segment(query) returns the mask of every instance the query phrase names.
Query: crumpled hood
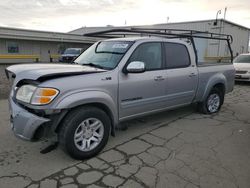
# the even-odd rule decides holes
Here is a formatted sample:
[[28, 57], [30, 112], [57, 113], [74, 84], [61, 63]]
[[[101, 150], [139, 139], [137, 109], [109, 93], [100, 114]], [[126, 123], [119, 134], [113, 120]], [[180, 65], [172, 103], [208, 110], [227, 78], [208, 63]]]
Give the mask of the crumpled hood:
[[22, 64], [20, 65], [16, 65], [10, 66], [6, 68], [6, 73], [8, 77], [10, 77], [15, 78], [15, 82], [16, 81], [24, 79], [39, 80], [39, 79], [43, 80], [49, 78], [54, 78], [58, 77], [76, 75], [94, 73], [106, 71], [104, 70], [92, 67], [79, 65], [63, 64]]

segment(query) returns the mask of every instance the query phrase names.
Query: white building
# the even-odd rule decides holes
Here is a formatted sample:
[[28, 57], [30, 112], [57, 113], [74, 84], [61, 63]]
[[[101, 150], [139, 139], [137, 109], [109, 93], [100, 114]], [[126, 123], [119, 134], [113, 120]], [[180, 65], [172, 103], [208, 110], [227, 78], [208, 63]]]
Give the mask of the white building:
[[[105, 27], [83, 27], [70, 32], [68, 33], [75, 34], [82, 34], [90, 32], [102, 31], [110, 29], [124, 28], [140, 28], [163, 29], [172, 29], [195, 30], [216, 33], [221, 34], [225, 34], [232, 35], [233, 39], [233, 43], [231, 45], [233, 52], [234, 57], [236, 54], [246, 53], [249, 51], [249, 47], [250, 29], [246, 27], [240, 25], [223, 19], [220, 19], [216, 20], [211, 20], [193, 21], [187, 22], [171, 23], [167, 23], [152, 25], [135, 26], [117, 27], [111, 27], [113, 26]], [[213, 48], [210, 49], [216, 49], [216, 54], [219, 48], [219, 55], [222, 56], [227, 56], [228, 54], [228, 50], [227, 50], [225, 45], [214, 42], [213, 44]]]
[[[39, 61], [44, 62], [48, 62], [51, 60], [57, 60], [58, 56], [67, 48], [72, 47], [80, 47], [86, 49], [93, 43], [99, 39], [97, 38], [82, 36], [85, 33], [100, 31], [111, 29], [137, 28], [166, 29], [176, 29], [197, 30], [223, 34], [229, 34], [233, 36], [232, 50], [234, 56], [238, 53], [244, 53], [248, 52], [249, 40], [249, 36], [250, 32], [249, 28], [244, 27], [226, 20], [206, 20], [202, 21], [185, 22], [175, 23], [169, 23], [152, 25], [117, 27], [110, 26], [104, 27], [83, 27], [67, 33], [49, 32], [11, 28], [0, 27], [0, 63], [34, 62]], [[220, 56], [228, 56], [229, 54], [228, 50], [226, 50], [226, 45], [214, 42], [210, 44], [210, 50], [204, 55], [209, 56], [215, 56], [216, 54]]]
[[78, 47], [86, 49], [87, 48], [96, 41], [94, 38], [85, 37], [81, 35], [64, 33], [52, 32], [47, 32], [41, 31], [20, 29], [12, 28], [0, 27], [0, 63], [10, 63], [33, 62], [39, 61], [44, 62], [48, 62], [52, 59], [57, 59], [60, 53], [69, 47]]
[[[245, 27], [226, 20], [220, 19], [218, 20], [206, 20], [202, 21], [184, 22], [177, 23], [161, 24], [154, 25], [153, 27], [162, 28], [183, 29], [192, 30], [196, 30], [214, 33], [232, 35], [233, 39], [233, 41], [231, 45], [233, 52], [234, 57], [235, 55], [248, 52], [250, 33], [250, 29]], [[223, 49], [222, 50], [222, 45], [220, 48], [220, 52], [224, 52], [227, 50]], [[214, 46], [214, 48], [219, 48], [215, 46]]]

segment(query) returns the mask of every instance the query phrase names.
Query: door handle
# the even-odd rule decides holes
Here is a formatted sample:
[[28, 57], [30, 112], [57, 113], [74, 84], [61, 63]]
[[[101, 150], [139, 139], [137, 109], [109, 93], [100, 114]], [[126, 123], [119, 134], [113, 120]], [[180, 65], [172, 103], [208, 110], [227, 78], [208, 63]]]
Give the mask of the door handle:
[[161, 81], [164, 80], [163, 76], [157, 76], [153, 78], [155, 79], [153, 80], [157, 81]]
[[195, 73], [191, 73], [189, 76], [189, 77], [193, 77], [197, 75]]

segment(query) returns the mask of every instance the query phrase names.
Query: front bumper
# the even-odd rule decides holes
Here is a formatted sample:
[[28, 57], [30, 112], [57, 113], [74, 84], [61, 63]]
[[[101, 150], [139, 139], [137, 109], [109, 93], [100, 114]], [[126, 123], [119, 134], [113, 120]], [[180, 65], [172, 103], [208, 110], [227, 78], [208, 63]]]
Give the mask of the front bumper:
[[32, 140], [32, 139], [34, 136], [36, 130], [43, 124], [50, 121], [50, 119], [40, 117], [34, 114], [29, 112], [18, 105], [10, 98], [9, 101], [10, 110], [11, 118], [10, 117], [11, 125], [12, 129], [15, 135], [25, 140]]
[[235, 80], [238, 81], [250, 81], [250, 74], [236, 74], [235, 76]]

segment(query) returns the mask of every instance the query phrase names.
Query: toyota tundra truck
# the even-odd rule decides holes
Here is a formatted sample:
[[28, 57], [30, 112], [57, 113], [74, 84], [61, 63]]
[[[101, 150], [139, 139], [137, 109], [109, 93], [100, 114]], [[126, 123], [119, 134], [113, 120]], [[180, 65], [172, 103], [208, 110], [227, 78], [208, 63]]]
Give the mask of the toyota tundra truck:
[[207, 114], [218, 113], [223, 103], [225, 94], [233, 90], [234, 84], [235, 69], [231, 61], [227, 63], [198, 63], [197, 58], [197, 52], [191, 36], [184, 37], [177, 34], [177, 37], [163, 37], [145, 36], [105, 39], [95, 43], [84, 52], [71, 64], [24, 64], [9, 66], [6, 70], [6, 74], [12, 85], [9, 101], [11, 126], [14, 133], [17, 137], [30, 141], [40, 140], [42, 138], [56, 136], [59, 144], [71, 157], [78, 159], [83, 159], [93, 157], [105, 147], [110, 135], [114, 136], [116, 128], [121, 122], [146, 115], [196, 103], [200, 112]]

